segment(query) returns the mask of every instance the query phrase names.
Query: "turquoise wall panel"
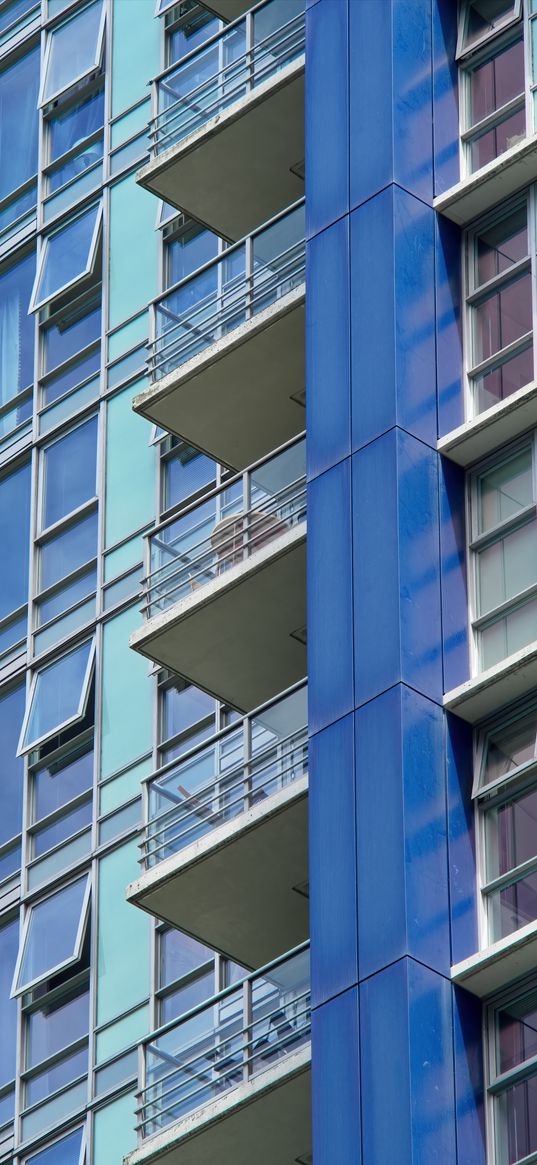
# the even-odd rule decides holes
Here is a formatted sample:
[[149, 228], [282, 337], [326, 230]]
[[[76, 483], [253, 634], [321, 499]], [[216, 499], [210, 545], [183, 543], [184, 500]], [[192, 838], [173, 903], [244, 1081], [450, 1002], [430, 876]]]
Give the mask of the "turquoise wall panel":
[[104, 625], [103, 636], [102, 711], [101, 779], [107, 777], [150, 751], [152, 742], [152, 686], [148, 678], [148, 662], [131, 650], [128, 642], [131, 632], [140, 625], [141, 616], [137, 606], [132, 606]]
[[114, 0], [113, 8], [112, 87], [112, 116], [116, 116], [147, 95], [147, 83], [160, 69], [160, 22], [155, 17], [155, 0]]
[[107, 416], [106, 461], [105, 538], [106, 546], [112, 546], [151, 521], [154, 516], [154, 502], [155, 447], [149, 445], [151, 425], [132, 411], [132, 398], [144, 385], [143, 381], [130, 386], [109, 401]]
[[[150, 988], [150, 955], [149, 951], [150, 919], [125, 899], [125, 887], [139, 874], [137, 840], [133, 839], [102, 858], [99, 864], [99, 899], [97, 993], [97, 1024], [105, 1023], [147, 999]], [[116, 1160], [112, 1153], [108, 1160]]]
[[114, 328], [143, 308], [158, 293], [158, 249], [160, 237], [155, 228], [156, 212], [156, 197], [138, 185], [133, 172], [112, 187], [110, 193], [110, 260], [109, 283], [109, 329]]

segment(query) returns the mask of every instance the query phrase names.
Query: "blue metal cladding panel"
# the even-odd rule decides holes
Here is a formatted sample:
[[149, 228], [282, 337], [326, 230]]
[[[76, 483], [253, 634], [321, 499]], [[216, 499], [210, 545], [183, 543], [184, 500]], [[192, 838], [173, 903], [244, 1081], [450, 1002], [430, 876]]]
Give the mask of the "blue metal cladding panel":
[[306, 324], [307, 419], [308, 432], [307, 452], [309, 478], [314, 477], [350, 454], [350, 291], [349, 220], [346, 216], [312, 239], [307, 248], [306, 277], [308, 290]]
[[482, 1004], [479, 999], [460, 988], [453, 988], [453, 999], [455, 1078], [457, 1129], [457, 1165], [486, 1165], [482, 1028]]
[[465, 475], [462, 468], [443, 458], [439, 458], [440, 509], [441, 583], [442, 596], [444, 689], [446, 693], [469, 678], [468, 598], [466, 559]]
[[458, 80], [455, 56], [457, 37], [457, 5], [451, 0], [437, 0], [433, 5], [433, 108], [434, 166], [435, 197], [440, 195], [460, 180], [459, 145]]
[[446, 758], [447, 774], [450, 890], [451, 908], [452, 962], [456, 963], [468, 957], [478, 949], [476, 860], [475, 849], [474, 808], [471, 800], [473, 779], [473, 739], [471, 726], [451, 714], [446, 714]]
[[310, 739], [309, 751], [310, 879], [310, 927], [312, 951], [312, 1000], [314, 1007], [356, 983], [358, 979], [357, 950], [357, 906], [355, 796], [354, 722], [352, 716], [347, 716]]
[[359, 709], [355, 714], [356, 742], [359, 967], [361, 980], [407, 954], [448, 976], [450, 964], [448, 871], [445, 777], [443, 758], [443, 715], [438, 705], [401, 684]]
[[352, 329], [352, 443], [354, 451], [396, 424], [432, 446], [436, 445], [437, 421], [435, 374], [435, 302], [431, 291], [434, 286], [434, 213], [420, 201], [396, 186], [391, 187], [353, 212], [351, 216], [351, 274], [353, 294]]
[[312, 1012], [312, 1047], [313, 1133], [315, 1165], [361, 1165], [359, 1050], [359, 1013], [358, 990], [354, 988], [340, 995]]
[[430, 0], [395, 0], [391, 3], [374, 0], [361, 0], [350, 5], [349, 43], [352, 66], [350, 72], [350, 204], [352, 209], [394, 181], [429, 204], [432, 200], [432, 87], [431, 70], [432, 38]]
[[393, 430], [353, 455], [353, 529], [354, 561], [355, 693], [357, 706], [401, 680], [438, 702], [442, 700], [442, 686], [437, 457], [433, 451], [401, 430]]
[[446, 979], [411, 959], [402, 959], [360, 985], [360, 1019], [362, 1106], [362, 1154], [364, 1165], [433, 1165], [456, 1165], [451, 987]]
[[[306, 21], [306, 105], [308, 112], [305, 129], [306, 186], [308, 191], [306, 207], [306, 233], [309, 238], [348, 212], [349, 200], [349, 77], [348, 34], [349, 0], [320, 0]], [[324, 85], [327, 72], [331, 78], [330, 87]]]
[[354, 677], [353, 642], [349, 629], [352, 625], [353, 596], [352, 582], [351, 497], [350, 462], [348, 458], [308, 484], [308, 511], [309, 533], [307, 543], [309, 625], [311, 629], [308, 635], [308, 663], [309, 685], [308, 697], [310, 733], [315, 733], [333, 721], [351, 711], [354, 705], [353, 681]]
[[461, 229], [446, 219], [436, 215], [436, 284], [435, 288], [436, 304], [438, 423], [439, 435], [443, 435], [464, 422], [463, 367], [461, 312]]

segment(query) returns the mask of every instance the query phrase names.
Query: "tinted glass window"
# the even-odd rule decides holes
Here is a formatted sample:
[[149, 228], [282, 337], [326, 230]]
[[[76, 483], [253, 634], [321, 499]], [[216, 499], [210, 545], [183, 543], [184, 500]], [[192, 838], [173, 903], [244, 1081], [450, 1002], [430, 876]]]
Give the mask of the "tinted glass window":
[[94, 417], [70, 432], [62, 439], [47, 447], [44, 453], [44, 478], [43, 523], [44, 527], [50, 526], [96, 495], [96, 464], [97, 418]]
[[2, 1054], [0, 1058], [0, 1087], [9, 1082], [15, 1075], [17, 1016], [17, 1010], [16, 1001], [10, 998], [11, 986], [16, 963], [19, 934], [18, 920], [16, 919], [0, 928], [0, 1030], [2, 1034]]
[[63, 964], [70, 960], [75, 960], [78, 954], [77, 940], [88, 878], [84, 877], [70, 884], [31, 908], [30, 917], [18, 979], [17, 989], [21, 990], [25, 986], [49, 976]]
[[96, 556], [97, 550], [97, 512], [95, 511], [83, 519], [46, 542], [41, 548], [40, 561], [40, 589], [45, 590]]
[[84, 695], [84, 685], [87, 675], [87, 668], [93, 641], [88, 641], [62, 657], [38, 673], [31, 700], [31, 707], [22, 747], [28, 748], [39, 740], [58, 731], [63, 725], [77, 717]]
[[26, 1165], [79, 1165], [81, 1147], [83, 1135], [83, 1129], [77, 1129], [52, 1145], [27, 1159]]
[[35, 272], [35, 256], [33, 252], [18, 263], [0, 274], [0, 404], [4, 404], [24, 390], [32, 385], [34, 374], [34, 334], [35, 324], [32, 316], [27, 315]]
[[213, 952], [207, 947], [191, 937], [173, 928], [161, 934], [160, 947], [160, 986], [162, 987], [188, 974], [203, 964], [213, 959]]
[[41, 1009], [32, 1012], [28, 1019], [27, 1058], [27, 1067], [32, 1067], [60, 1051], [65, 1047], [88, 1034], [89, 1014], [89, 989], [85, 987], [76, 992], [52, 1001], [48, 1000], [44, 1002]]
[[101, 18], [102, 4], [98, 2], [88, 7], [50, 34], [50, 51], [47, 64], [43, 99], [48, 100], [54, 95], [64, 90], [81, 77], [86, 75], [99, 64], [99, 33]]
[[35, 292], [33, 309], [50, 300], [63, 289], [80, 280], [91, 271], [94, 254], [93, 247], [95, 227], [100, 213], [99, 205], [81, 215], [45, 240], [43, 260]]
[[37, 821], [63, 806], [82, 793], [91, 789], [93, 781], [93, 751], [91, 750], [65, 764], [56, 764], [39, 770], [34, 776], [34, 820]]
[[102, 128], [104, 121], [104, 93], [102, 90], [85, 100], [54, 117], [50, 122], [50, 160], [54, 161], [62, 156], [66, 152], [74, 148], [86, 138]]
[[21, 685], [0, 698], [0, 733], [1, 749], [0, 776], [2, 792], [1, 799], [0, 828], [0, 846], [22, 831], [23, 760], [16, 756], [25, 703], [25, 686]]
[[37, 48], [0, 73], [0, 156], [3, 160], [0, 170], [0, 200], [5, 198], [9, 193], [16, 190], [36, 174], [38, 142], [38, 114], [37, 110], [39, 75], [39, 51]]
[[2, 558], [2, 570], [0, 580], [0, 620], [27, 602], [28, 585], [30, 498], [31, 477], [29, 463], [9, 475], [0, 479], [0, 543], [3, 549]]
[[49, 327], [45, 334], [45, 370], [49, 371], [70, 359], [87, 346], [100, 340], [101, 326], [101, 303], [92, 302], [70, 317], [66, 315], [58, 322]]

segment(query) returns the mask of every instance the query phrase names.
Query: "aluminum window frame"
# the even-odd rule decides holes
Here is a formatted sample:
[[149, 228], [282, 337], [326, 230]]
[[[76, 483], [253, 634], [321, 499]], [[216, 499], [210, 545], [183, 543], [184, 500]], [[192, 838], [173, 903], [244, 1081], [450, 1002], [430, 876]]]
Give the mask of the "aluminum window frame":
[[[467, 558], [469, 593], [470, 653], [471, 673], [474, 678], [488, 670], [481, 662], [480, 632], [529, 601], [533, 594], [537, 599], [537, 577], [533, 584], [483, 614], [479, 614], [479, 583], [478, 564], [480, 551], [494, 544], [510, 533], [514, 532], [537, 517], [537, 429], [502, 448], [477, 465], [467, 476], [467, 529], [469, 533], [467, 544]], [[478, 506], [478, 483], [485, 473], [510, 461], [527, 449], [531, 450], [533, 500], [521, 513], [500, 522], [483, 533], [479, 533], [477, 524]], [[488, 668], [504, 664], [515, 653], [509, 653]]]
[[[102, 196], [98, 201], [80, 210], [53, 230], [42, 239], [39, 255], [37, 260], [35, 280], [30, 299], [29, 312], [37, 312], [57, 300], [73, 287], [75, 287], [94, 276], [103, 224], [103, 201]], [[88, 251], [88, 259], [85, 269], [79, 274], [60, 286], [50, 294], [38, 299], [39, 288], [46, 261], [50, 239], [56, 237], [82, 217], [92, 211], [97, 206], [98, 210]]]
[[[74, 422], [47, 438], [39, 448], [38, 483], [38, 504], [36, 508], [36, 527], [35, 540], [43, 544], [55, 535], [59, 535], [63, 529], [76, 524], [76, 519], [83, 517], [99, 505], [99, 464], [100, 426], [100, 413], [95, 408], [95, 403], [91, 402], [88, 412], [74, 418]], [[95, 419], [97, 423], [96, 434], [96, 484], [95, 493], [67, 513], [47, 525], [43, 525], [44, 517], [46, 473], [46, 453], [53, 446], [58, 444], [84, 425]]]
[[[86, 638], [72, 646], [41, 667], [34, 670], [27, 698], [27, 703], [17, 751], [17, 756], [24, 756], [38, 749], [48, 740], [81, 721], [84, 717], [86, 711], [93, 675], [96, 653], [95, 634], [90, 638]], [[24, 741], [33, 706], [38, 679], [41, 674], [50, 667], [64, 659], [86, 643], [91, 643], [90, 649], [83, 679], [77, 712], [35, 740], [25, 745]]]
[[[485, 1080], [485, 1111], [487, 1147], [492, 1162], [499, 1161], [498, 1120], [496, 1097], [500, 1097], [511, 1086], [537, 1074], [537, 1055], [530, 1057], [519, 1065], [500, 1074], [496, 1069], [496, 1039], [497, 1027], [496, 1018], [499, 1012], [520, 999], [537, 992], [537, 982], [533, 973], [518, 983], [518, 989], [511, 987], [495, 994], [488, 1002], [484, 1010], [483, 1024]], [[518, 1160], [517, 1165], [533, 1165], [537, 1160], [537, 1150]]]
[[[81, 958], [86, 931], [89, 919], [89, 911], [91, 896], [91, 875], [89, 871], [82, 875], [68, 880], [55, 889], [29, 905], [20, 934], [19, 949], [12, 983], [11, 998], [18, 998], [33, 990], [38, 986], [79, 962]], [[49, 967], [46, 972], [19, 986], [19, 980], [26, 949], [32, 913], [38, 906], [84, 878], [86, 882], [75, 939], [73, 954], [60, 962]]]
[[87, 1125], [85, 1121], [83, 1124], [77, 1123], [75, 1127], [67, 1130], [63, 1129], [61, 1133], [52, 1140], [31, 1151], [21, 1159], [21, 1165], [32, 1165], [32, 1163], [40, 1153], [52, 1148], [68, 1136], [76, 1131], [80, 1128], [82, 1131], [81, 1143], [79, 1155], [78, 1165], [85, 1165], [86, 1159], [87, 1137]]
[[[21, 1042], [21, 1057], [23, 1064], [19, 1074], [22, 1087], [22, 1096], [26, 1098], [27, 1086], [40, 1075], [70, 1059], [78, 1052], [87, 1048], [89, 1061], [91, 1030], [91, 982], [90, 969], [89, 967], [59, 986], [53, 988], [37, 1000], [31, 999], [29, 1003], [23, 1002], [22, 1008], [23, 1034]], [[31, 1066], [28, 1065], [28, 1043], [29, 1023], [30, 1017], [49, 1003], [61, 1002], [63, 996], [67, 997], [74, 990], [78, 994], [86, 993], [88, 997], [88, 1029], [86, 1034], [70, 1040], [57, 1050]], [[21, 1112], [24, 1113], [40, 1106], [45, 1101], [40, 1100], [27, 1104], [21, 1101]], [[89, 1071], [81, 1077], [80, 1073], [75, 1074], [72, 1079], [60, 1086], [66, 1089], [85, 1076], [89, 1076]]]
[[464, 0], [460, 7], [458, 23], [458, 32], [455, 58], [457, 62], [465, 59], [476, 52], [480, 48], [504, 32], [508, 28], [520, 20], [523, 14], [522, 9], [522, 0], [514, 0], [513, 12], [504, 17], [501, 22], [475, 39], [470, 45], [465, 43], [467, 33], [468, 19], [470, 12], [470, 0]]
[[[76, 92], [63, 103], [59, 109], [53, 105], [50, 109], [44, 108], [43, 123], [43, 149], [44, 155], [41, 165], [41, 174], [45, 188], [43, 198], [54, 198], [89, 171], [104, 162], [104, 138], [106, 114], [104, 73], [88, 84], [82, 93]], [[67, 149], [54, 160], [51, 156], [52, 123], [60, 113], [68, 113], [70, 109], [102, 93], [104, 106], [103, 115], [103, 126], [89, 133], [76, 144]], [[86, 169], [66, 180], [55, 190], [50, 189], [49, 181], [56, 171], [60, 169], [77, 156], [81, 150], [101, 141], [103, 148], [101, 159], [92, 163]], [[80, 199], [87, 197], [87, 192], [84, 192]]]
[[[489, 35], [458, 59], [459, 127], [459, 151], [461, 175], [462, 180], [469, 178], [480, 172], [482, 166], [471, 166], [471, 147], [473, 143], [490, 130], [498, 127], [519, 108], [525, 111], [525, 130], [524, 137], [527, 141], [533, 131], [533, 117], [529, 99], [529, 82], [527, 36], [521, 10], [521, 15], [493, 34]], [[503, 105], [478, 121], [472, 122], [470, 88], [471, 75], [478, 67], [498, 56], [507, 48], [519, 40], [522, 41], [524, 56], [524, 67], [519, 94]], [[483, 165], [497, 163], [509, 151], [505, 150]]]
[[[41, 82], [38, 101], [38, 106], [42, 111], [66, 94], [68, 94], [85, 79], [91, 77], [95, 71], [103, 68], [104, 44], [107, 5], [106, 0], [90, 0], [84, 6], [68, 13], [65, 20], [48, 30], [44, 56], [41, 68]], [[67, 85], [45, 97], [45, 91], [54, 35], [69, 24], [75, 22], [85, 10], [100, 2], [101, 4], [101, 15], [97, 37], [95, 61], [91, 67], [71, 79]]]

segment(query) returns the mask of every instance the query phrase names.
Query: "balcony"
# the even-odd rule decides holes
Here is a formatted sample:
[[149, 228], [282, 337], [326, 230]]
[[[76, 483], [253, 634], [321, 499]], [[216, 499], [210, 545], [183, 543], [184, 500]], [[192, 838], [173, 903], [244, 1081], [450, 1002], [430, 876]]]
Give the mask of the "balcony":
[[265, 0], [160, 75], [153, 84], [153, 118], [150, 129], [150, 161], [138, 172], [138, 182], [228, 240], [237, 241], [303, 195], [304, 124], [304, 78], [305, 0]]
[[244, 14], [251, 6], [248, 0], [204, 0], [204, 7], [215, 14], [219, 18], [225, 21], [229, 22], [238, 18]]
[[308, 902], [305, 887], [308, 875], [308, 835], [307, 690], [303, 683], [191, 751], [188, 755], [167, 765], [144, 784], [145, 811], [141, 845], [142, 876], [127, 889], [128, 900], [247, 967], [259, 967], [308, 936]]
[[302, 201], [159, 297], [153, 305], [152, 339], [148, 363], [150, 386], [134, 400], [134, 410], [203, 451], [222, 464], [239, 469], [266, 455], [304, 428], [305, 347], [304, 288], [305, 249], [304, 240], [304, 205]]
[[227, 482], [155, 529], [148, 539], [148, 565], [145, 583], [144, 625], [130, 637], [131, 647], [242, 712], [250, 712], [300, 680], [306, 672], [305, 624], [306, 620], [305, 557], [306, 520], [305, 442], [302, 436]]
[[310, 1014], [309, 949], [305, 944], [202, 1005], [148, 1037], [141, 1046], [140, 1089], [138, 1095], [138, 1148], [125, 1159], [125, 1165], [203, 1165], [212, 1160], [224, 1165], [266, 1165], [303, 1160], [311, 1153]]

